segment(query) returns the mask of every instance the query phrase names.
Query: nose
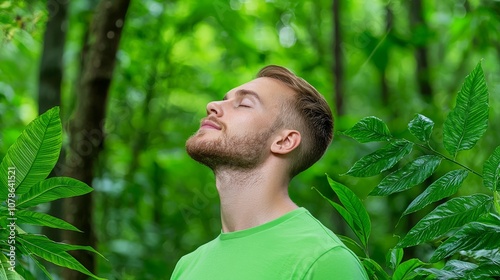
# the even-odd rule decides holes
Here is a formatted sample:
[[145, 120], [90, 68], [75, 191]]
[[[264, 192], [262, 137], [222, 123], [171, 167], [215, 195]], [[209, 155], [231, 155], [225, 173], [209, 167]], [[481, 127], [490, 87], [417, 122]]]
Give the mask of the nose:
[[207, 115], [209, 115], [213, 114], [218, 117], [222, 116], [223, 112], [222, 110], [221, 101], [212, 101], [207, 104], [207, 109], [206, 107], [207, 113]]

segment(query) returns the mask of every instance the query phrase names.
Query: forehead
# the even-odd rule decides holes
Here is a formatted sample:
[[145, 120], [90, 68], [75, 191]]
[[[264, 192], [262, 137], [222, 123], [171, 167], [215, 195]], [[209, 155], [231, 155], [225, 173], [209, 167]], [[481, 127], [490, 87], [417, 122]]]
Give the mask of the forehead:
[[266, 77], [260, 77], [241, 85], [229, 91], [225, 97], [225, 99], [235, 98], [234, 97], [242, 92], [254, 92], [258, 97], [258, 98], [263, 105], [271, 105], [275, 104], [277, 105], [288, 99], [293, 97], [294, 91], [282, 82], [278, 80], [272, 78]]

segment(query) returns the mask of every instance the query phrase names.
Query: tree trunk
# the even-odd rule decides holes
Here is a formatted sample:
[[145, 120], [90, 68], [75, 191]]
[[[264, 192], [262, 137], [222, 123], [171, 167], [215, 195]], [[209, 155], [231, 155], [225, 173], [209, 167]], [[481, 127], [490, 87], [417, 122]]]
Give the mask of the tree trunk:
[[[382, 103], [382, 104], [385, 108], [385, 106], [389, 106], [390, 96], [390, 92], [388, 84], [387, 73], [387, 69], [388, 61], [386, 65], [381, 71], [380, 82], [381, 97]], [[386, 34], [388, 37], [393, 27], [393, 19], [394, 17], [393, 12], [390, 6], [389, 2], [385, 7], [386, 14], [385, 19], [386, 26], [385, 27]], [[387, 60], [389, 60], [390, 51], [387, 51]]]
[[[115, 59], [127, 10], [129, 6], [130, 0], [102, 0], [98, 5], [92, 21], [88, 44], [82, 54], [84, 63], [80, 78], [77, 104], [69, 125], [70, 145], [69, 156], [66, 162], [64, 172], [65, 176], [76, 178], [92, 186], [94, 165], [103, 146], [104, 138], [103, 128], [106, 110], [107, 98], [115, 63]], [[65, 241], [72, 244], [85, 245], [96, 247], [96, 241], [92, 226], [92, 194], [70, 198], [65, 201], [65, 210], [66, 220], [84, 232], [82, 233], [65, 231]], [[72, 251], [73, 256], [91, 271], [95, 273], [95, 256], [85, 251]], [[63, 279], [87, 279], [87, 276], [72, 270], [65, 270]]]
[[[431, 102], [433, 94], [433, 92], [430, 81], [430, 77], [428, 57], [428, 50], [426, 44], [427, 39], [417, 41], [415, 48], [416, 72], [417, 83], [421, 94], [425, 101]], [[422, 0], [410, 0], [409, 5], [410, 25], [414, 33], [417, 31], [421, 32], [415, 37], [422, 36], [428, 36], [424, 34], [427, 32], [427, 25], [425, 20], [423, 7], [422, 4]]]
[[343, 61], [341, 45], [342, 43], [341, 22], [340, 20], [341, 0], [333, 0], [333, 28], [334, 32], [333, 49], [333, 55], [334, 59], [333, 64], [333, 68], [334, 94], [335, 98], [334, 102], [336, 110], [337, 115], [340, 116], [344, 114], [344, 87], [343, 82], [344, 76]]
[[[61, 86], [63, 75], [63, 62], [64, 48], [68, 25], [67, 12], [69, 2], [65, 1], [60, 2], [53, 0], [47, 1], [47, 9], [49, 15], [43, 41], [43, 48], [39, 71], [38, 106], [39, 116], [54, 106], [60, 106], [61, 100]], [[49, 214], [56, 217], [62, 218], [62, 200], [57, 200], [50, 203]], [[43, 227], [42, 233], [51, 239], [57, 241], [61, 241], [61, 231], [47, 227]], [[58, 161], [55, 167], [49, 175], [49, 177], [60, 176], [65, 154], [63, 149], [60, 154]]]

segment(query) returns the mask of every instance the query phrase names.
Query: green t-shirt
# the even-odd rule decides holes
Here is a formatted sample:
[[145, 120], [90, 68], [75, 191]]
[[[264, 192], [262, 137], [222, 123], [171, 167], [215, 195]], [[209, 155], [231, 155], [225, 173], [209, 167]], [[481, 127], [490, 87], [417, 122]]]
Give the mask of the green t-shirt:
[[176, 266], [171, 280], [254, 280], [333, 279], [345, 280], [352, 279], [368, 279], [368, 278], [357, 257], [339, 240], [337, 236], [318, 221], [304, 208], [298, 208], [274, 220], [259, 226], [239, 231], [227, 233], [222, 233], [215, 239], [180, 259]]

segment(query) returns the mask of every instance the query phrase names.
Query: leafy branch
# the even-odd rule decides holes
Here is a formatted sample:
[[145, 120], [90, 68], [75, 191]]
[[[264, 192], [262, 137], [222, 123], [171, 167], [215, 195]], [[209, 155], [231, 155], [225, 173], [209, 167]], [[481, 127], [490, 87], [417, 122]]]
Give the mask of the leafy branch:
[[67, 222], [47, 214], [34, 211], [29, 209], [35, 206], [58, 199], [81, 195], [91, 192], [92, 188], [86, 184], [73, 178], [61, 177], [46, 178], [55, 165], [62, 145], [62, 129], [58, 107], [54, 107], [31, 122], [7, 152], [0, 165], [0, 248], [2, 252], [0, 256], [0, 278], [9, 280], [20, 279], [35, 279], [32, 273], [21, 260], [25, 257], [31, 258], [38, 268], [50, 279], [53, 278], [37, 258], [41, 258], [57, 265], [79, 271], [95, 279], [103, 279], [93, 274], [72, 256], [67, 252], [73, 250], [84, 250], [101, 255], [91, 247], [65, 244], [52, 241], [45, 236], [26, 232], [18, 225], [27, 224], [76, 231], [81, 231]]
[[[323, 196], [340, 214], [362, 243], [355, 246], [363, 249], [365, 256], [359, 256], [372, 279], [413, 279], [416, 275], [427, 276], [431, 275], [440, 279], [478, 279], [500, 276], [498, 241], [500, 237], [500, 192], [500, 145], [484, 163], [482, 174], [456, 160], [458, 153], [462, 151], [472, 149], [485, 132], [488, 124], [488, 93], [481, 64], [480, 62], [466, 78], [458, 94], [455, 107], [448, 115], [443, 126], [443, 146], [451, 156], [447, 156], [432, 148], [430, 141], [434, 126], [434, 121], [418, 113], [408, 124], [408, 131], [423, 144], [393, 137], [387, 125], [379, 118], [372, 116], [364, 118], [343, 133], [361, 143], [376, 142], [387, 142], [387, 145], [359, 159], [344, 175], [359, 177], [369, 177], [391, 170], [404, 158], [410, 155], [415, 145], [431, 153], [417, 157], [405, 165], [385, 176], [368, 195], [375, 196], [386, 196], [407, 190], [422, 183], [433, 175], [443, 159], [458, 165], [460, 169], [450, 170], [431, 184], [407, 206], [400, 218], [420, 210], [433, 203], [438, 203], [437, 207], [415, 224], [387, 255], [387, 266], [394, 271], [391, 277], [378, 263], [368, 257], [368, 239], [371, 225], [366, 210], [354, 193], [344, 186], [328, 177], [328, 182], [342, 204], [338, 204]], [[401, 263], [404, 248], [426, 243], [435, 244], [436, 239], [440, 241], [428, 263], [414, 258]], [[482, 178], [484, 187], [492, 191], [491, 195], [480, 193], [464, 196], [453, 197], [470, 172]], [[446, 264], [443, 268], [425, 267], [442, 260], [446, 260]], [[354, 240], [344, 237], [348, 244], [356, 243]], [[492, 256], [488, 258], [481, 257], [486, 252]], [[438, 202], [446, 198], [450, 198], [442, 203]]]

